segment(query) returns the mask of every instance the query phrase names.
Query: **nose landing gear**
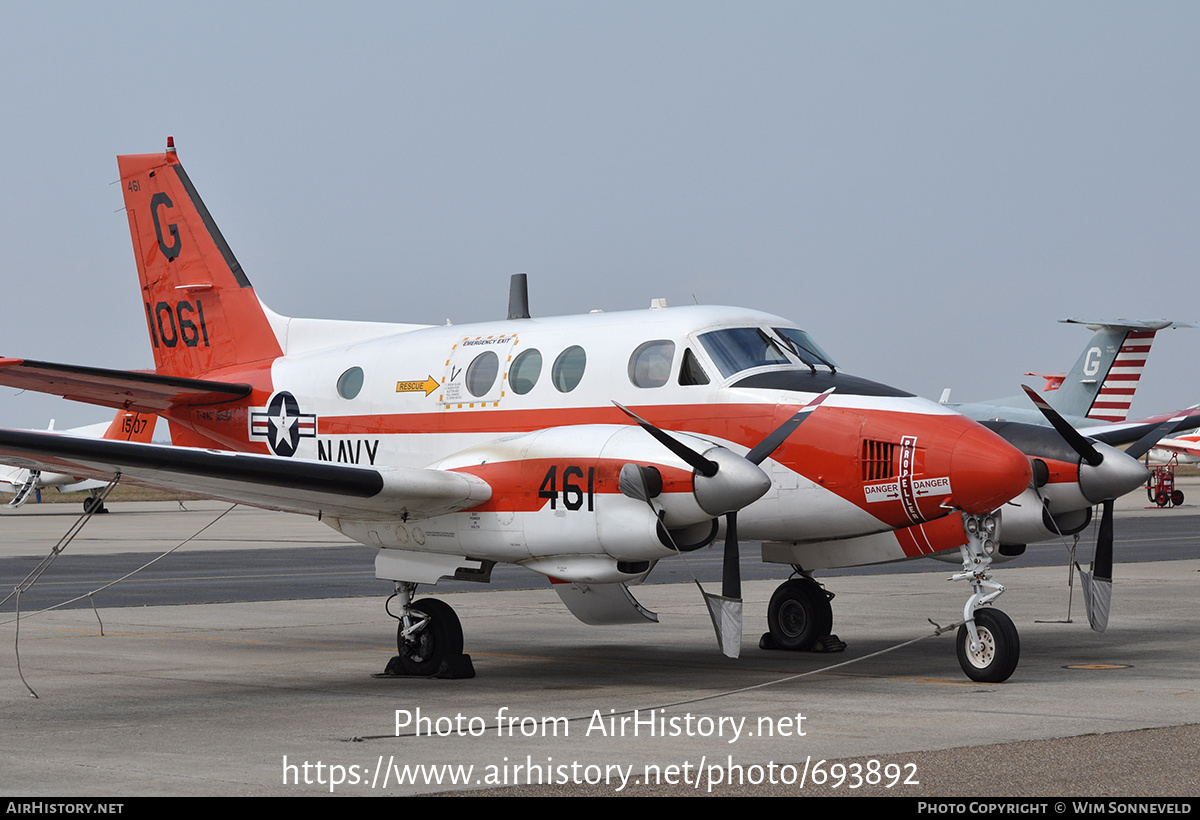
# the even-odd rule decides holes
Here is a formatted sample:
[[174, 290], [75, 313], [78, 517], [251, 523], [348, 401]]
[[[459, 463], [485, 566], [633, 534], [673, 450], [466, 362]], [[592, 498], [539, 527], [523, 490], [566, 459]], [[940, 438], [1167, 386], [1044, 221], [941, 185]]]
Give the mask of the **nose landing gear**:
[[968, 540], [960, 549], [963, 562], [963, 572], [952, 575], [952, 580], [969, 580], [974, 590], [964, 608], [964, 624], [959, 628], [956, 641], [958, 658], [964, 673], [973, 681], [998, 683], [1007, 680], [1015, 670], [1020, 656], [1019, 636], [1011, 619], [1003, 611], [983, 607], [1004, 592], [1004, 586], [991, 580], [990, 571], [991, 558], [999, 542], [999, 519], [997, 515], [974, 516], [963, 512], [964, 525]]

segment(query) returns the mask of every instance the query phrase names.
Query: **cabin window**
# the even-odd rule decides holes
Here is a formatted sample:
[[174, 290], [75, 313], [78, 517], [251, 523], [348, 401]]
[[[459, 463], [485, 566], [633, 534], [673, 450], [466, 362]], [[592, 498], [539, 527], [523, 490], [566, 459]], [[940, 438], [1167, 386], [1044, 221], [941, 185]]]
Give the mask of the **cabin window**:
[[344, 399], [350, 400], [356, 398], [362, 388], [364, 381], [364, 372], [361, 367], [356, 366], [347, 370], [339, 377], [336, 387], [338, 395]]
[[536, 384], [540, 376], [543, 361], [539, 350], [530, 348], [524, 351], [515, 358], [510, 366], [508, 378], [511, 389], [516, 393], [522, 395], [529, 393]]
[[586, 354], [583, 348], [576, 345], [568, 348], [558, 355], [552, 367], [551, 379], [557, 391], [565, 393], [570, 392], [577, 387], [583, 375], [586, 365]]
[[490, 391], [495, 381], [499, 371], [499, 360], [497, 355], [494, 351], [488, 350], [476, 356], [468, 367], [465, 376], [465, 383], [468, 391], [475, 397], [482, 397]]
[[669, 380], [675, 347], [674, 342], [667, 340], [657, 340], [643, 343], [631, 355], [628, 366], [628, 375], [631, 382], [637, 387], [646, 388], [660, 387]]

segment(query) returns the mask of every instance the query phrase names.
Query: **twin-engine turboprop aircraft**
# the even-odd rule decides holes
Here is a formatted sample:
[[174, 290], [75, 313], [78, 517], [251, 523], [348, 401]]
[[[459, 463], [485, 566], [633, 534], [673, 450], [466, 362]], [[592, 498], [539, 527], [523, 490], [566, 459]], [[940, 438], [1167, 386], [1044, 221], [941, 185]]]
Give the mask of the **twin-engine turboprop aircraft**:
[[709, 605], [725, 653], [735, 656], [740, 648], [739, 537], [764, 541], [764, 558], [795, 567], [771, 600], [767, 622], [775, 647], [804, 650], [832, 630], [829, 596], [811, 577], [813, 568], [885, 562], [957, 548], [971, 588], [957, 647], [962, 668], [975, 680], [1004, 681], [1018, 664], [1019, 639], [1010, 619], [988, 605], [1003, 589], [988, 574], [1004, 505], [1031, 485], [1031, 460], [991, 431], [937, 403], [841, 372], [807, 334], [782, 317], [736, 308], [688, 307], [530, 319], [522, 280], [514, 280], [507, 320], [467, 326], [396, 325], [284, 318], [262, 305], [169, 144], [166, 153], [118, 157], [155, 369], [154, 374], [0, 358], [0, 383], [167, 418], [175, 447], [0, 430], [0, 454], [12, 464], [187, 491], [266, 508], [311, 514], [357, 541], [378, 547], [377, 575], [397, 582], [399, 672], [418, 675], [471, 675], [457, 616], [440, 598], [413, 599], [416, 587], [450, 576], [486, 581], [495, 563], [517, 563], [549, 577], [575, 615], [590, 623], [629, 623], [656, 619], [635, 602], [626, 585], [645, 578], [657, 561], [710, 544], [724, 525], [724, 594]]

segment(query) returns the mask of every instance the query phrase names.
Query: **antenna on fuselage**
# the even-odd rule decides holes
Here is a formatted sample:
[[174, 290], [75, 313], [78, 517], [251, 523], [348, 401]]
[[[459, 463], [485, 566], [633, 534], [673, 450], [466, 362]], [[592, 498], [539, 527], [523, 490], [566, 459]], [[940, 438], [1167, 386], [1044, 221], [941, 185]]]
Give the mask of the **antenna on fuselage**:
[[508, 320], [531, 318], [529, 311], [528, 296], [527, 275], [523, 273], [511, 275], [508, 314]]

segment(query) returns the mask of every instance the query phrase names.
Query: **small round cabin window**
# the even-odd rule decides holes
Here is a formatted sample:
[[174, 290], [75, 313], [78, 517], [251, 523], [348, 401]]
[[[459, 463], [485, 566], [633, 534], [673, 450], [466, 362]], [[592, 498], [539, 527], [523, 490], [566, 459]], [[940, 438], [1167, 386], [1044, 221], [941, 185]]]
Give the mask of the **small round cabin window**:
[[511, 389], [516, 393], [522, 395], [529, 393], [537, 383], [543, 363], [541, 353], [536, 349], [528, 349], [519, 354], [513, 361], [510, 367], [508, 378]]
[[663, 386], [669, 380], [675, 347], [674, 342], [667, 340], [658, 340], [643, 343], [631, 355], [628, 366], [629, 379], [636, 387], [651, 388]]
[[564, 393], [570, 392], [578, 386], [586, 366], [586, 354], [583, 348], [576, 345], [568, 348], [558, 355], [553, 365], [551, 377], [554, 385], [557, 390]]
[[468, 366], [465, 379], [467, 389], [474, 397], [482, 397], [490, 391], [496, 379], [499, 369], [499, 361], [496, 352], [488, 350], [478, 355]]
[[347, 370], [339, 377], [336, 387], [338, 395], [345, 399], [350, 400], [356, 398], [363, 386], [364, 380], [364, 372], [361, 367], [356, 366]]

